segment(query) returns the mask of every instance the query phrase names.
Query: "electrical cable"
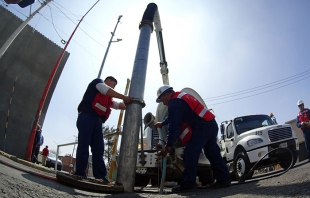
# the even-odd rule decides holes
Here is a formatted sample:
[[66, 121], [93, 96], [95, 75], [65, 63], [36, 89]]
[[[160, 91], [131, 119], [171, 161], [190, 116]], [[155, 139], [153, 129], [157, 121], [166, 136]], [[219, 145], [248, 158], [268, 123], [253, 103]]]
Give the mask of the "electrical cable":
[[[77, 44], [83, 49], [87, 52], [92, 56], [98, 60], [99, 61], [101, 61], [101, 59], [100, 59], [95, 56], [89, 51], [76, 41], [73, 39], [71, 40], [73, 41]], [[45, 17], [45, 16], [40, 13], [37, 14], [39, 14], [46, 20], [51, 23], [51, 21]], [[66, 33], [59, 28], [58, 29], [62, 32], [67, 36], [68, 36]]]
[[[250, 90], [258, 90], [265, 89], [260, 87], [265, 87], [265, 88], [274, 86], [280, 84], [284, 83], [285, 82], [290, 81], [296, 78], [296, 77], [294, 76], [298, 76], [297, 78], [299, 78], [301, 76], [308, 75], [310, 71], [310, 70], [307, 70], [305, 71], [292, 76], [276, 81], [259, 86], [247, 89], [244, 90], [231, 93], [217, 96], [206, 98], [203, 100], [206, 101], [218, 100], [213, 98], [228, 98], [224, 96], [234, 95], [232, 96], [238, 95], [242, 95], [237, 93], [247, 92], [245, 93], [254, 92]], [[280, 82], [283, 81], [285, 81], [281, 83], [277, 83]], [[291, 80], [286, 80], [289, 79]], [[291, 78], [293, 79], [290, 79]], [[277, 84], [274, 84], [275, 83]], [[272, 85], [273, 84], [275, 85]]]
[[[95, 42], [103, 47], [106, 47], [100, 43], [92, 37], [85, 31], [80, 27], [78, 28], [82, 31], [90, 38]], [[54, 5], [57, 9], [65, 15], [72, 23], [76, 25], [76, 23], [63, 12], [60, 8], [55, 5]]]
[[14, 8], [14, 6], [9, 6], [9, 4], [5, 4], [4, 1], [5, 0], [2, 0], [3, 3], [5, 7], [7, 7], [13, 9], [17, 12], [24, 16], [24, 17], [28, 18], [29, 17], [25, 15], [25, 14]]
[[[277, 148], [273, 149], [267, 153], [257, 162], [255, 164], [250, 170], [247, 174], [244, 175], [239, 179], [238, 184], [244, 183], [246, 178], [247, 178], [247, 176], [251, 174], [259, 163], [267, 156], [271, 153], [277, 150], [279, 150], [283, 149], [289, 152], [291, 157], [291, 162], [288, 168], [284, 169], [284, 171], [279, 174], [271, 175], [270, 177], [266, 177], [263, 179], [268, 179], [274, 177], [279, 176], [285, 173], [289, 170], [291, 169], [294, 164], [294, 156], [291, 150], [287, 148]], [[259, 179], [260, 178], [249, 181], [251, 182], [258, 181]]]
[[257, 89], [261, 87], [271, 87], [267, 85], [275, 84], [273, 83], [282, 84], [280, 83], [276, 83], [278, 82], [285, 81], [283, 82], [289, 81], [291, 80], [285, 80], [288, 79], [292, 78], [295, 79], [295, 78], [292, 77], [299, 76], [308, 75], [308, 74], [310, 71], [310, 70], [307, 70], [302, 72], [286, 78], [279, 80], [269, 83], [255, 87], [247, 89], [240, 91], [235, 92], [221, 95], [212, 97], [206, 98], [203, 100], [208, 100], [209, 102], [209, 99], [217, 98], [221, 98], [225, 96], [232, 95], [237, 95], [235, 94], [240, 93], [248, 91], [253, 89]]
[[[69, 12], [71, 11], [67, 9], [60, 4], [55, 1], [52, 2], [55, 3], [59, 6], [66, 10], [67, 11], [71, 14], [75, 16], [76, 17], [80, 17], [80, 16], [75, 14], [71, 12]], [[106, 36], [104, 34], [92, 26], [88, 23], [87, 22], [85, 19], [83, 22], [99, 33], [104, 36]]]
[[306, 76], [308, 77], [303, 78], [288, 84], [272, 89], [262, 92], [255, 94], [254, 94], [247, 96], [231, 100], [221, 102], [210, 104], [209, 105], [209, 106], [214, 105], [226, 103], [239, 100], [246, 98], [252, 97], [258, 95], [269, 92], [282, 88], [287, 86], [298, 82], [305, 79], [309, 78], [310, 76]]
[[62, 45], [63, 44], [66, 44], [66, 41], [61, 37], [56, 28], [54, 24], [53, 18], [53, 14], [51, 13], [53, 13], [51, 8], [50, 5], [48, 5], [50, 10], [51, 16], [52, 24], [54, 28], [54, 29], [61, 40]]

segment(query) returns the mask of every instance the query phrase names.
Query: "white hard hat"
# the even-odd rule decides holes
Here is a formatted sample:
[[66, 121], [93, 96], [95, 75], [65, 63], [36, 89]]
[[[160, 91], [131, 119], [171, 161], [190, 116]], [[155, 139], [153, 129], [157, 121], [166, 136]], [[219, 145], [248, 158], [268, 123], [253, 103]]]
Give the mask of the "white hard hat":
[[168, 85], [164, 85], [160, 87], [157, 92], [157, 97], [156, 102], [159, 103], [161, 102], [160, 98], [163, 93], [168, 90], [172, 90], [174, 88]]
[[297, 103], [298, 106], [302, 104], [304, 104], [302, 100], [298, 100]]

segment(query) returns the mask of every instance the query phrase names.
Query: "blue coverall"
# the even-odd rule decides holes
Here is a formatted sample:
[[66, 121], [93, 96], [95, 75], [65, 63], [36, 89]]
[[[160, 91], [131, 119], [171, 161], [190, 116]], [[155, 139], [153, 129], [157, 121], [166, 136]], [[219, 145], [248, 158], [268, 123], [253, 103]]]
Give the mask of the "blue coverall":
[[79, 114], [76, 125], [79, 131], [78, 141], [78, 145], [76, 157], [76, 170], [75, 174], [80, 176], [87, 177], [85, 171], [87, 167], [89, 154], [89, 146], [91, 147], [92, 157], [92, 162], [93, 174], [96, 179], [101, 179], [106, 180], [105, 176], [107, 173], [106, 168], [103, 157], [104, 150], [104, 146], [102, 128], [102, 123], [100, 119], [96, 116], [91, 114], [83, 112]]
[[[305, 128], [301, 131], [303, 131], [303, 136], [305, 140], [305, 143], [308, 154], [308, 159], [310, 163], [310, 128]], [[301, 123], [298, 118], [298, 115], [296, 119], [296, 124], [298, 128], [301, 128]], [[307, 111], [308, 117], [309, 119], [310, 117], [310, 110]]]
[[44, 137], [42, 136], [42, 132], [39, 130], [37, 130], [35, 136], [32, 152], [32, 158], [31, 160], [33, 163], [38, 162], [38, 155], [40, 150], [40, 146], [44, 143]]
[[185, 169], [182, 175], [182, 181], [180, 184], [181, 188], [186, 189], [191, 189], [196, 187], [196, 177], [197, 173], [199, 156], [204, 148], [205, 155], [211, 163], [211, 167], [213, 171], [214, 178], [221, 183], [230, 183], [231, 181], [230, 175], [227, 167], [223, 159], [220, 154], [220, 149], [217, 143], [217, 138], [218, 128], [217, 124], [215, 120], [210, 121], [206, 121], [195, 113], [184, 100], [177, 98], [170, 100], [168, 107], [168, 111], [169, 115], [162, 123], [163, 126], [168, 124], [167, 146], [171, 148], [177, 140], [180, 134], [181, 128], [182, 123], [187, 123], [192, 129], [192, 136], [186, 146], [184, 150], [183, 161]]
[[76, 156], [76, 169], [75, 174], [80, 176], [87, 177], [85, 171], [87, 167], [89, 154], [89, 146], [91, 147], [92, 157], [92, 162], [93, 174], [96, 179], [102, 179], [107, 181], [106, 176], [107, 172], [103, 157], [104, 153], [104, 144], [103, 137], [102, 124], [105, 120], [100, 119], [96, 112], [92, 109], [91, 104], [98, 91], [95, 84], [103, 83], [103, 79], [95, 79], [89, 84], [81, 102], [78, 109], [79, 113], [78, 118], [76, 124], [79, 132], [78, 137], [78, 144]]

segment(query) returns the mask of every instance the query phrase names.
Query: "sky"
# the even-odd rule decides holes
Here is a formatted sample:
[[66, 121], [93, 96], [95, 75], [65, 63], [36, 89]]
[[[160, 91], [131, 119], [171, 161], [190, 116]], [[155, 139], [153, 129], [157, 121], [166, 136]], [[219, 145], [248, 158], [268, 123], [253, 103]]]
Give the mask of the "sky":
[[[309, 89], [310, 73], [309, 63], [310, 59], [310, 1], [304, 0], [295, 1], [285, 0], [265, 0], [257, 1], [237, 0], [233, 1], [227, 0], [165, 0], [151, 1], [141, 0], [123, 1], [119, 0], [109, 1], [101, 0], [85, 17], [68, 46], [67, 50], [70, 54], [59, 80], [48, 109], [42, 129], [46, 144], [52, 149], [56, 149], [56, 145], [69, 143], [75, 140], [78, 134], [76, 126], [77, 112], [77, 107], [89, 83], [98, 76], [99, 70], [110, 39], [119, 15], [123, 15], [117, 27], [114, 39], [121, 38], [122, 42], [112, 42], [102, 71], [101, 78], [112, 75], [117, 78], [118, 82], [115, 90], [124, 94], [127, 78], [131, 78], [140, 31], [138, 27], [148, 3], [157, 3], [160, 17], [166, 58], [168, 65], [170, 86], [177, 90], [187, 87], [194, 89], [204, 100], [208, 107], [214, 111], [218, 124], [233, 117], [252, 114], [274, 114], [279, 124], [296, 118], [298, 112], [297, 101], [302, 98], [306, 107], [310, 107], [310, 93]], [[80, 0], [73, 1], [54, 0], [46, 6], [31, 20], [29, 24], [59, 46], [63, 47], [61, 40], [68, 40], [78, 22], [97, 0], [91, 0], [84, 1]], [[156, 113], [157, 103], [155, 102], [157, 89], [163, 84], [160, 72], [158, 47], [155, 32], [152, 32], [148, 60], [144, 98], [146, 105], [143, 109], [143, 116], [148, 112]], [[24, 8], [12, 4], [8, 6], [1, 0], [0, 4], [24, 20], [29, 16], [30, 7]], [[119, 110], [113, 110], [111, 116], [104, 126], [116, 128], [119, 114]], [[73, 146], [67, 146], [60, 149], [62, 155], [72, 154]], [[37, 0], [32, 7], [32, 12], [40, 6]]]

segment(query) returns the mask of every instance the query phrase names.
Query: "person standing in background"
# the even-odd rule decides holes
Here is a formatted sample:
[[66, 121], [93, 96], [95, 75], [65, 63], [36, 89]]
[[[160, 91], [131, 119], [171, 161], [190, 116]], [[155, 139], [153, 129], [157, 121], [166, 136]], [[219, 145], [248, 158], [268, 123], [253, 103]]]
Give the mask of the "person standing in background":
[[296, 124], [299, 129], [300, 127], [303, 133], [303, 136], [305, 140], [305, 143], [308, 154], [308, 162], [310, 162], [310, 110], [306, 108], [304, 108], [304, 103], [302, 100], [298, 100], [297, 103], [298, 106], [300, 111], [299, 112], [296, 119]]
[[49, 154], [49, 150], [47, 144], [46, 147], [43, 149], [42, 154], [42, 165], [45, 166], [46, 164], [46, 159]]
[[38, 160], [38, 155], [40, 150], [40, 146], [43, 145], [44, 141], [44, 137], [42, 135], [42, 130], [40, 125], [38, 123], [37, 128], [35, 138], [32, 151], [32, 157], [31, 161], [34, 163], [39, 163]]
[[273, 113], [270, 113], [270, 117], [274, 124], [277, 125], [278, 124], [275, 117]]

